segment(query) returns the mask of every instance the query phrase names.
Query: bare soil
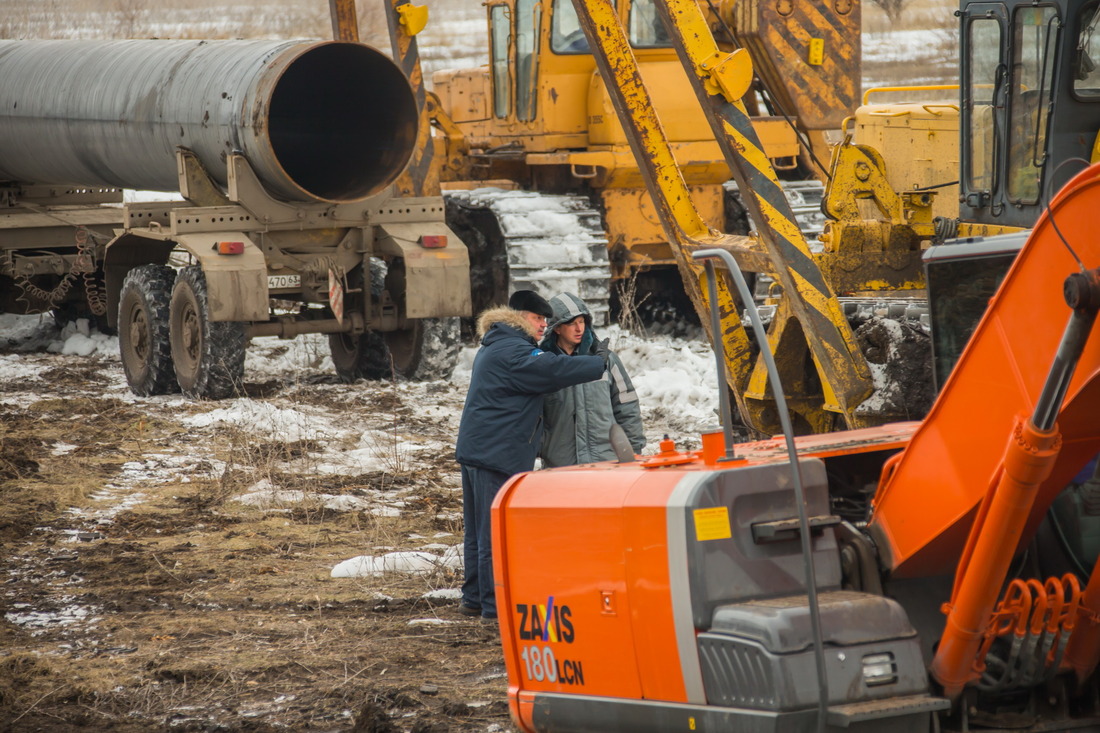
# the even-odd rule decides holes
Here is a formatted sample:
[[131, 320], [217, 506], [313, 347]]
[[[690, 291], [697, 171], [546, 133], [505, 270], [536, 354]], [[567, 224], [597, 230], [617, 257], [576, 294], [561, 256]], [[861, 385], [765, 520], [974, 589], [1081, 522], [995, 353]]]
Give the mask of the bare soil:
[[[0, 731], [147, 730], [210, 731], [510, 731], [498, 628], [457, 614], [457, 601], [424, 595], [461, 584], [454, 570], [353, 579], [330, 578], [330, 569], [341, 560], [386, 549], [415, 551], [428, 542], [461, 543], [461, 492], [455, 488], [456, 467], [446, 451], [357, 476], [315, 471], [322, 445], [311, 439], [284, 441], [233, 430], [194, 430], [179, 418], [218, 407], [171, 398], [136, 399], [122, 391], [117, 359], [21, 353], [29, 376], [0, 382], [0, 551], [4, 574], [0, 600]], [[448, 442], [451, 421], [419, 417], [427, 388], [445, 401], [461, 400], [449, 383], [407, 392], [383, 381], [343, 385], [321, 374], [305, 383], [279, 379], [245, 385], [252, 400], [345, 415], [349, 424]], [[366, 510], [338, 512], [308, 501], [264, 511], [232, 500], [261, 476], [308, 494], [408, 497], [395, 517]]]

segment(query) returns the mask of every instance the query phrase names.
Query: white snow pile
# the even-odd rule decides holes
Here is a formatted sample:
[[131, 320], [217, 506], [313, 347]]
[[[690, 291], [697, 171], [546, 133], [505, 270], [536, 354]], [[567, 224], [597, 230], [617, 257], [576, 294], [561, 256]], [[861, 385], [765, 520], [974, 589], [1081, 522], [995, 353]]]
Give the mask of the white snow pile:
[[[181, 422], [195, 428], [239, 429], [254, 435], [263, 434], [285, 442], [315, 441], [322, 451], [311, 458], [310, 471], [317, 473], [331, 474], [364, 473], [378, 471], [394, 473], [415, 464], [417, 455], [427, 451], [447, 451], [446, 447], [435, 441], [409, 439], [402, 432], [354, 428], [347, 416], [303, 406], [281, 407], [269, 402], [240, 398], [221, 402], [222, 407], [205, 412], [182, 417]], [[447, 413], [439, 413], [440, 420], [446, 420]]]
[[337, 578], [375, 577], [389, 573], [402, 573], [418, 575], [429, 575], [445, 569], [458, 570], [462, 568], [462, 548], [458, 546], [451, 546], [442, 555], [421, 551], [390, 552], [379, 556], [364, 555], [351, 558], [336, 565], [331, 572], [331, 577]]
[[280, 407], [271, 403], [242, 398], [221, 402], [224, 406], [210, 411], [182, 417], [181, 422], [192, 427], [229, 426], [242, 428], [254, 433], [264, 433], [291, 442], [314, 439], [318, 440], [337, 439], [348, 432], [336, 428], [322, 419], [315, 419], [298, 409]]
[[421, 598], [429, 600], [447, 600], [445, 601], [457, 600], [461, 598], [461, 590], [456, 588], [446, 588], [434, 590], [421, 595]]
[[321, 373], [330, 374], [335, 372], [327, 342], [327, 337], [319, 334], [313, 334], [288, 340], [271, 337], [256, 338], [252, 340], [246, 353], [245, 366], [245, 374], [250, 379], [285, 377], [287, 375], [308, 375]]
[[613, 326], [599, 331], [600, 337], [610, 337], [610, 346], [622, 360], [639, 396], [650, 452], [654, 451], [663, 433], [669, 433], [675, 438], [677, 433], [687, 433], [686, 437], [693, 438], [719, 424], [716, 409], [718, 404], [717, 371], [713, 352], [706, 342], [668, 337], [643, 338]]
[[50, 314], [23, 315], [0, 314], [0, 336], [8, 349], [21, 352], [43, 351], [65, 355], [87, 356], [97, 354], [118, 356], [118, 337], [104, 335], [91, 327], [88, 320], [82, 318], [68, 323], [59, 330]]
[[37, 636], [54, 627], [65, 626], [80, 622], [93, 623], [99, 620], [95, 610], [72, 602], [78, 599], [72, 596], [65, 596], [60, 600], [66, 605], [55, 611], [44, 611], [38, 610], [28, 603], [12, 603], [12, 610], [5, 613], [4, 618], [9, 622], [32, 630], [32, 636]]

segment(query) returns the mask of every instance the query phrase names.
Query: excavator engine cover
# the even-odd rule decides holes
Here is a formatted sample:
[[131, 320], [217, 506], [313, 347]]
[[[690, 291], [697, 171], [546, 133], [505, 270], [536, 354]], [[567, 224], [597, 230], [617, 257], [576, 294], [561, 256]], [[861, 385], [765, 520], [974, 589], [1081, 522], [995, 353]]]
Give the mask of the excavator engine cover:
[[[501, 628], [513, 717], [527, 731], [812, 730], [819, 698], [810, 620], [790, 463], [777, 458], [749, 459], [708, 466], [688, 452], [681, 463], [598, 464], [519, 475], [502, 489], [493, 506], [493, 549]], [[853, 730], [925, 731], [937, 700], [927, 695], [927, 679], [917, 637], [902, 608], [893, 600], [872, 594], [842, 590], [837, 543], [829, 510], [824, 462], [814, 457], [800, 460], [809, 511], [827, 671], [830, 721]]]

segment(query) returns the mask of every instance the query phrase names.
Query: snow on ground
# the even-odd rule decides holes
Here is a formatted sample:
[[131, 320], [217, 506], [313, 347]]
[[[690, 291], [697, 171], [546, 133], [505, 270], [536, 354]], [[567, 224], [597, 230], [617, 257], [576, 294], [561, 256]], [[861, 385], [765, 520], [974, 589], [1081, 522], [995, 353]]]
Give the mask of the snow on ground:
[[[610, 345], [622, 359], [638, 390], [651, 446], [666, 432], [681, 440], [716, 423], [717, 381], [713, 352], [703, 339], [666, 336], [640, 336], [612, 326], [600, 329], [600, 336], [610, 338]], [[64, 355], [105, 357], [104, 372], [123, 380], [118, 354], [118, 338], [90, 330], [84, 319], [68, 325], [59, 333], [49, 316], [0, 314], [0, 340], [11, 353], [0, 354], [0, 381], [32, 377], [51, 365], [20, 359], [20, 353], [43, 351]], [[250, 398], [237, 398], [214, 403], [198, 403], [210, 409], [181, 416], [181, 421], [194, 428], [242, 425], [290, 440], [346, 438], [356, 433], [342, 415], [305, 412], [312, 406], [290, 407]], [[253, 340], [246, 355], [245, 372], [247, 381], [258, 381], [266, 378], [303, 379], [334, 372], [324, 335], [308, 335], [292, 340], [261, 338]], [[420, 401], [426, 417], [451, 419], [456, 427], [477, 348], [470, 345], [463, 350], [450, 382], [461, 394], [458, 400], [453, 393], [440, 402]], [[141, 399], [128, 393], [119, 397], [131, 401], [153, 400], [179, 407], [190, 403], [177, 395]], [[381, 435], [359, 432], [357, 449], [365, 449]], [[397, 388], [414, 393], [424, 392], [425, 384], [401, 383]], [[400, 451], [411, 450], [417, 445], [403, 442], [397, 446]]]
[[[309, 441], [318, 448], [303, 459], [291, 459], [288, 468], [318, 473], [354, 475], [414, 467], [421, 460], [451, 453], [477, 347], [464, 347], [450, 382], [398, 382], [392, 388], [409, 403], [417, 405], [417, 416], [440, 428], [446, 439], [423, 434], [413, 426], [395, 425], [392, 430], [364, 429], [349, 421], [347, 412], [306, 403], [281, 394], [266, 398], [241, 397], [214, 402], [193, 402], [176, 395], [137, 397], [127, 389], [119, 360], [117, 337], [95, 332], [82, 320], [58, 330], [49, 316], [0, 315], [0, 342], [8, 352], [0, 355], [0, 382], [26, 381], [25, 388], [0, 396], [0, 402], [24, 405], [51, 397], [48, 383], [34, 384], [58, 364], [42, 354], [55, 354], [57, 359], [98, 359], [105, 382], [102, 393], [125, 402], [154, 405], [160, 413], [172, 415], [193, 434], [219, 435], [236, 430], [287, 443]], [[667, 434], [685, 448], [699, 447], [699, 433], [717, 426], [717, 381], [713, 354], [707, 343], [697, 338], [637, 335], [613, 326], [599, 330], [622, 359], [640, 396], [648, 443], [645, 453], [656, 453], [658, 442]], [[142, 501], [141, 487], [219, 475], [226, 467], [212, 452], [187, 455], [149, 454], [126, 464], [93, 498], [93, 506], [75, 512], [92, 523], [105, 523]], [[234, 500], [267, 512], [287, 511], [296, 505], [322, 506], [333, 511], [361, 511], [380, 516], [395, 516], [418, 497], [416, 489], [378, 491], [362, 488], [357, 495], [310, 494], [280, 486], [267, 477], [261, 477]], [[333, 375], [325, 336], [311, 335], [291, 340], [254, 339], [246, 355], [246, 379], [249, 383], [268, 380], [306, 384]], [[461, 566], [460, 538], [445, 536], [414, 551], [352, 557], [331, 569], [334, 577], [360, 577], [392, 572], [422, 573]], [[352, 402], [359, 391], [355, 385], [330, 384]], [[443, 483], [454, 492], [460, 484], [457, 466]], [[60, 442], [54, 450], [67, 450]]]

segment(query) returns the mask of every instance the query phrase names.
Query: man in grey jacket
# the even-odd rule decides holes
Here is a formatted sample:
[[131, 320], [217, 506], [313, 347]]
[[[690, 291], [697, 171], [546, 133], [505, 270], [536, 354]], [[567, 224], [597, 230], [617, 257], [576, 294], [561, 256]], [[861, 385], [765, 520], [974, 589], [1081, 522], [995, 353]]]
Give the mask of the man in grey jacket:
[[[616, 454], [610, 440], [610, 427], [616, 423], [621, 426], [635, 452], [640, 452], [646, 444], [638, 398], [623, 363], [614, 352], [608, 352], [607, 369], [598, 380], [566, 387], [546, 397], [543, 406], [545, 428], [540, 453], [545, 468], [616, 459]], [[571, 356], [593, 355], [600, 344], [591, 328], [591, 313], [584, 301], [570, 293], [562, 293], [549, 301], [553, 314], [549, 320], [541, 348], [546, 352]]]

